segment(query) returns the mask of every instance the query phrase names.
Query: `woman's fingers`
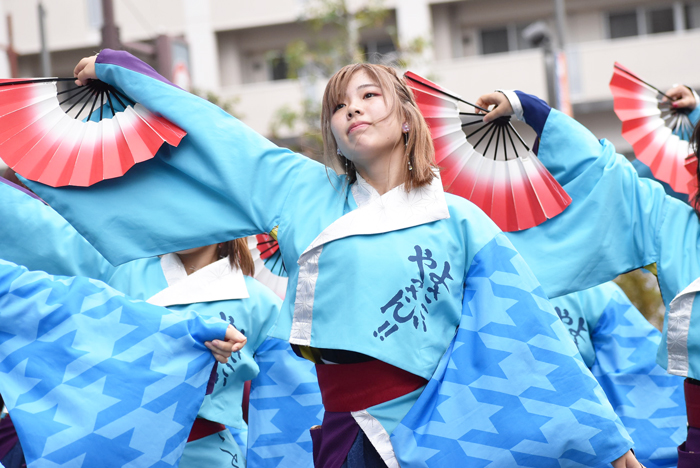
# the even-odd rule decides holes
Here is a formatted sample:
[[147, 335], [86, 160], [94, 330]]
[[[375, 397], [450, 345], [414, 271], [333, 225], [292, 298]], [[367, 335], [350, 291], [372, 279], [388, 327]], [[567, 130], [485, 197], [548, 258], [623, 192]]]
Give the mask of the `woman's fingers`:
[[[512, 115], [513, 111], [511, 104], [503, 93], [496, 92], [483, 95], [474, 103], [480, 107], [488, 109], [492, 106], [496, 106], [485, 115], [483, 119], [484, 123], [488, 123], [500, 117], [508, 115]], [[481, 113], [484, 111], [477, 110], [477, 112]]]
[[694, 94], [688, 87], [681, 85], [677, 85], [667, 90], [665, 94], [673, 100], [672, 105], [675, 108], [689, 108], [694, 109], [697, 105]]
[[[233, 326], [229, 325], [227, 329], [225, 337], [225, 341], [233, 343], [234, 351], [235, 352], [239, 350], [246, 344], [247, 340], [246, 336], [244, 335]], [[217, 339], [213, 341], [218, 341]]]
[[97, 55], [89, 57], [86, 57], [80, 60], [80, 61], [76, 66], [74, 70], [74, 76], [76, 79], [75, 83], [79, 86], [83, 86], [87, 83], [89, 79], [96, 79], [95, 63]]
[[643, 468], [643, 466], [636, 458], [631, 450], [626, 452], [623, 456], [611, 462], [612, 468]]
[[219, 348], [214, 346], [212, 342], [205, 342], [205, 346], [212, 352], [212, 354], [217, 361], [223, 364], [227, 363], [232, 353], [229, 351], [224, 351]]
[[229, 325], [226, 332], [225, 340], [215, 340], [205, 342], [205, 346], [211, 351], [217, 361], [222, 363], [226, 363], [231, 354], [240, 351], [247, 342], [247, 338], [233, 326]]

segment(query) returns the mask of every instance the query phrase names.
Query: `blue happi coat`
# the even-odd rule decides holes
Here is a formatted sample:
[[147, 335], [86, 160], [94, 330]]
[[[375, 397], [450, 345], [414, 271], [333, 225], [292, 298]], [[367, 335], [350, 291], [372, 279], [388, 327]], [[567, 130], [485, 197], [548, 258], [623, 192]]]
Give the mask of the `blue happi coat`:
[[[54, 210], [19, 190], [12, 184], [0, 178], [0, 218], [5, 221], [0, 227], [0, 257], [26, 266], [31, 269], [41, 269], [53, 274], [89, 277], [102, 280], [135, 298], [182, 311], [194, 310], [202, 316], [219, 318], [234, 325], [248, 337], [248, 343], [241, 351], [233, 355], [227, 364], [218, 366], [213, 392], [205, 397], [197, 416], [239, 429], [245, 426], [242, 419], [241, 402], [244, 382], [258, 376], [259, 349], [286, 347], [288, 353], [280, 358], [275, 375], [290, 380], [298, 379], [308, 381], [309, 375], [316, 379], [312, 364], [295, 356], [286, 342], [261, 346], [277, 316], [281, 301], [266, 288], [250, 277], [244, 277], [239, 270], [232, 271], [226, 258], [188, 276], [177, 257], [171, 254], [160, 258], [139, 259], [117, 267], [112, 266]], [[212, 451], [216, 454], [216, 461], [228, 466], [232, 462], [243, 464], [247, 453], [230, 441], [221, 441], [215, 435], [187, 445], [183, 461], [202, 460], [205, 452], [209, 463], [214, 463]], [[299, 412], [283, 412], [278, 416], [288, 427], [303, 431], [320, 422], [317, 408], [310, 408], [311, 421], [301, 421]], [[278, 437], [272, 437], [263, 448], [254, 447], [264, 455], [281, 443]], [[305, 459], [311, 464], [311, 449], [297, 458], [300, 467]], [[268, 404], [282, 404], [273, 400], [284, 396], [266, 395]], [[301, 438], [299, 448], [309, 445]], [[270, 466], [263, 463], [253, 463], [249, 466]], [[268, 424], [259, 417], [256, 424]]]
[[309, 429], [320, 424], [323, 418], [323, 408], [314, 365], [309, 361], [298, 358], [286, 341], [269, 337], [257, 350], [256, 360], [260, 368], [260, 372], [252, 382], [248, 415], [249, 429], [247, 439], [249, 446], [247, 452], [248, 467], [295, 468], [313, 467], [311, 439]]
[[[627, 159], [616, 153], [614, 147], [606, 140], [599, 140], [575, 120], [551, 108], [538, 98], [519, 92], [507, 93], [517, 117], [525, 121], [537, 132], [539, 139], [538, 157], [563, 186], [573, 201], [563, 213], [532, 229], [507, 235], [528, 261], [549, 297], [554, 297], [588, 288], [612, 279], [619, 274], [651, 264], [656, 263], [661, 294], [667, 309], [657, 362], [672, 374], [700, 379], [700, 303], [694, 301], [700, 288], [700, 260], [700, 226], [697, 215], [689, 205], [667, 195], [660, 184], [639, 176]], [[700, 119], [700, 107], [689, 114], [694, 124]]]
[[[380, 196], [364, 179], [348, 186], [345, 179], [316, 162], [273, 144], [212, 104], [174, 87], [144, 64], [125, 53], [105, 50], [97, 57], [96, 74], [154, 112], [166, 117], [189, 133], [177, 148], [165, 147], [153, 159], [137, 165], [121, 178], [102, 182], [92, 187], [55, 189], [37, 184], [29, 184], [114, 264], [270, 230], [279, 225], [278, 240], [290, 278], [286, 298], [272, 335], [299, 345], [361, 352], [430, 380], [427, 388], [352, 414], [389, 466], [445, 466], [443, 461], [494, 460], [499, 466], [556, 464], [593, 467], [621, 456], [633, 445], [597, 383], [586, 368], [534, 276], [508, 240], [484, 214], [470, 202], [444, 193], [438, 177], [432, 184], [407, 192], [400, 186]], [[416, 418], [443, 424], [435, 436]]]
[[171, 312], [164, 308], [130, 299], [101, 282], [85, 278], [53, 277], [0, 259], [0, 390], [20, 437], [29, 467], [82, 466], [130, 466], [176, 467], [209, 380], [214, 360], [203, 341], [223, 338], [228, 324], [221, 320], [206, 320], [193, 312]]
[[610, 401], [635, 443], [635, 453], [639, 461], [647, 467], [675, 467], [678, 461], [677, 446], [685, 440], [687, 425], [682, 377], [668, 375], [655, 361], [656, 352], [661, 341], [661, 333], [652, 326], [632, 304], [621, 289], [615, 283], [610, 282], [587, 290], [563, 296], [552, 300], [555, 310], [575, 342], [585, 362], [601, 385]]

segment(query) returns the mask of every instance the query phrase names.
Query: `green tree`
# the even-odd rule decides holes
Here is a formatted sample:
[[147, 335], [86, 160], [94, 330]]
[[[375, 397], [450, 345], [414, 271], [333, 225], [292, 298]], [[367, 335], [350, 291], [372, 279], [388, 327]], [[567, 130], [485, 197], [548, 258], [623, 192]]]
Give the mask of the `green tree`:
[[661, 331], [663, 324], [665, 308], [658, 285], [657, 277], [643, 269], [639, 269], [619, 276], [614, 280], [623, 290], [630, 300], [652, 325]]
[[240, 102], [240, 97], [237, 96], [232, 98], [226, 99], [221, 98], [219, 95], [211, 91], [204, 91], [200, 89], [193, 88], [192, 93], [207, 100], [216, 105], [231, 115], [239, 119], [243, 118], [242, 114], [236, 110], [236, 105]]
[[[313, 0], [308, 2], [305, 11], [299, 20], [306, 23], [316, 38], [313, 43], [297, 40], [289, 43], [283, 55], [288, 66], [288, 77], [303, 80], [306, 89], [313, 89], [315, 81], [327, 79], [345, 64], [368, 61], [360, 45], [360, 35], [362, 31], [370, 28], [383, 30], [391, 38], [396, 52], [386, 57], [387, 63], [404, 69], [410, 62], [411, 56], [422, 53], [427, 44], [427, 39], [419, 38], [406, 45], [399, 44], [396, 28], [388, 22], [391, 11], [384, 7], [382, 0], [370, 1], [358, 10], [350, 11], [346, 0]], [[300, 105], [299, 111], [287, 106], [279, 109], [270, 124], [270, 130], [273, 138], [278, 139], [282, 129], [302, 132], [293, 148], [317, 160], [321, 160], [322, 152], [322, 138], [320, 126], [321, 103], [317, 95], [307, 95]]]

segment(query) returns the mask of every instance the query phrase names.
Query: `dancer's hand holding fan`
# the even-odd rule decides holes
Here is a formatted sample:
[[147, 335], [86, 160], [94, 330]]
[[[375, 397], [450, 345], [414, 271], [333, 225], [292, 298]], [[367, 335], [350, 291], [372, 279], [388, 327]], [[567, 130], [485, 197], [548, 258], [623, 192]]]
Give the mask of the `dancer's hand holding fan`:
[[[65, 86], [75, 78], [0, 79], [0, 158], [15, 171], [26, 178], [55, 187], [68, 185], [77, 186], [88, 186], [105, 179], [120, 177], [135, 164], [152, 158], [164, 142], [177, 146], [186, 133], [167, 120], [153, 114], [112, 86], [95, 79], [94, 62], [93, 58], [83, 60], [76, 70], [76, 86]], [[58, 91], [59, 84], [65, 89]]]
[[[541, 163], [510, 123], [511, 109], [507, 99], [501, 93], [493, 93], [486, 101], [480, 100], [473, 104], [434, 83], [411, 72], [406, 72], [405, 77], [415, 96], [419, 108], [430, 128], [436, 152], [436, 163], [441, 169], [441, 178], [446, 191], [467, 198], [482, 209], [503, 231], [517, 231], [533, 227], [562, 212], [572, 200]], [[460, 110], [460, 103], [477, 109], [479, 113]], [[490, 104], [498, 104], [497, 108], [485, 117]]]
[[618, 63], [615, 63], [610, 88], [613, 95], [615, 112], [622, 122], [622, 136], [632, 145], [636, 157], [650, 168], [656, 178], [667, 183], [676, 191], [682, 193], [691, 193], [695, 173], [690, 171], [686, 160], [691, 154], [689, 141], [694, 127], [688, 115], [693, 109], [695, 101], [694, 93], [688, 88], [677, 86], [665, 93]]

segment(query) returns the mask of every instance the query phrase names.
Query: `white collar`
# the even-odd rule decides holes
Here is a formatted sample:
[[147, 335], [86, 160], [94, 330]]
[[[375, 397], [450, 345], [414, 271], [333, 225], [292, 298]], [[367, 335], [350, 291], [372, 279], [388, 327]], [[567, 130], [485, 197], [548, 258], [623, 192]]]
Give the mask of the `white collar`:
[[161, 257], [161, 265], [168, 287], [151, 297], [147, 302], [157, 305], [166, 306], [248, 298], [249, 296], [243, 275], [240, 269], [231, 267], [229, 260], [225, 258], [206, 266], [190, 275], [187, 274], [184, 266], [176, 254], [170, 253]]
[[[351, 187], [352, 194], [359, 209], [360, 208], [367, 205], [373, 201], [381, 197], [377, 190], [372, 186], [356, 171], [356, 182]], [[403, 189], [403, 184], [389, 191], [390, 192], [400, 187]]]
[[436, 171], [434, 178], [431, 183], [425, 186], [406, 192], [403, 184], [381, 195], [358, 174], [357, 182], [351, 186], [352, 194], [358, 206], [358, 210], [353, 210], [336, 220], [321, 233], [317, 237], [305, 250], [302, 256], [317, 247], [334, 240], [355, 235], [366, 235], [389, 232], [423, 224], [450, 217], [440, 176]]

